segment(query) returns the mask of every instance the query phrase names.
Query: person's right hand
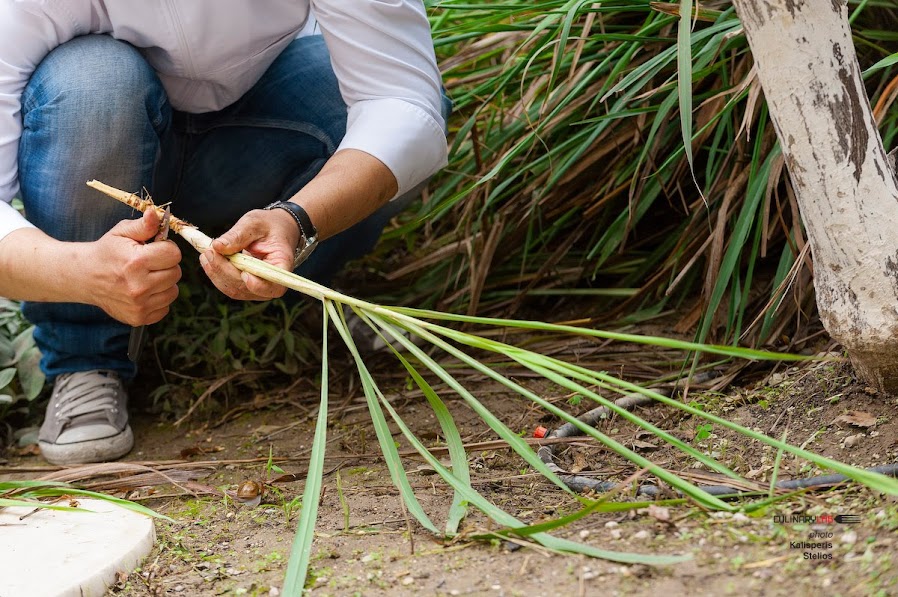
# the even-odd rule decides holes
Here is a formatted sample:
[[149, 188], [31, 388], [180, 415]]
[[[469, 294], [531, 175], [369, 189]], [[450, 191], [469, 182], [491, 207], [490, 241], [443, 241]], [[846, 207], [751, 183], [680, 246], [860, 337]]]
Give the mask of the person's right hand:
[[177, 283], [182, 275], [179, 265], [181, 258], [181, 251], [174, 242], [156, 242], [145, 244], [159, 233], [160, 219], [154, 210], [147, 210], [141, 219], [121, 221], [91, 246], [92, 263], [88, 264], [92, 274], [91, 278], [83, 282], [93, 287], [94, 303], [115, 319], [133, 326], [147, 325], [158, 322], [168, 314], [170, 305], [178, 296]]

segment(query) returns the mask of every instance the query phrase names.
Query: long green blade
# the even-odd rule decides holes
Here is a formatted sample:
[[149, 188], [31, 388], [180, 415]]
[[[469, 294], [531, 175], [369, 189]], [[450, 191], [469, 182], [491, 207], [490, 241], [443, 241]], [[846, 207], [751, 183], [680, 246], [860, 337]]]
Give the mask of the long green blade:
[[328, 307], [335, 326], [349, 349], [355, 361], [359, 373], [369, 410], [379, 443], [382, 452], [393, 482], [399, 488], [401, 496], [411, 514], [427, 529], [433, 533], [439, 535], [439, 531], [424, 511], [417, 499], [408, 479], [382, 410], [379, 405], [378, 400], [383, 395], [361, 357], [342, 316], [342, 311], [338, 313], [335, 307], [329, 303]]
[[[442, 429], [449, 452], [452, 465], [452, 473], [464, 483], [470, 487], [470, 475], [466, 452], [460, 434], [452, 416], [445, 404], [431, 386], [401, 353], [394, 348], [392, 344], [364, 313], [357, 310], [357, 314], [361, 317], [374, 329], [404, 366], [428, 401]], [[447, 535], [453, 535], [457, 532], [459, 524], [466, 514], [467, 510], [466, 503], [460, 493], [455, 491], [449, 512], [446, 528]]]
[[[465, 499], [495, 521], [510, 528], [524, 528], [528, 526], [503, 510], [495, 506], [480, 494], [464, 484], [440, 463], [409, 429], [386, 399], [382, 398], [382, 403], [406, 438], [419, 453], [440, 475], [448, 483], [465, 497]], [[543, 533], [536, 533], [530, 536], [535, 541], [548, 548], [563, 552], [582, 554], [607, 560], [625, 563], [638, 563], [652, 565], [666, 565], [680, 563], [691, 559], [690, 555], [676, 556], [668, 556], [646, 555], [604, 550], [562, 539]]]
[[[321, 395], [315, 432], [303, 496], [301, 512], [287, 567], [284, 589], [285, 595], [301, 595], [306, 582], [323, 480], [323, 469], [326, 446], [328, 403], [328, 346], [327, 342], [328, 322], [328, 310], [323, 306]], [[330, 302], [324, 300], [323, 305]]]

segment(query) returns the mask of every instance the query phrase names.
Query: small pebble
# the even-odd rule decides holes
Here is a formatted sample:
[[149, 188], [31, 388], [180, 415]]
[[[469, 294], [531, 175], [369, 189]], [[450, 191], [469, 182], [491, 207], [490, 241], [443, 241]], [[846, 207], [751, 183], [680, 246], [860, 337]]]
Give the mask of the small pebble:
[[822, 580], [821, 585], [823, 589], [829, 588], [832, 584], [832, 579], [829, 577], [827, 577]]
[[280, 591], [277, 587], [273, 586], [269, 588], [269, 596], [272, 597], [276, 597], [280, 595]]
[[374, 560], [374, 558], [371, 554], [367, 554], [361, 558], [361, 562], [366, 563], [368, 563]]
[[181, 585], [177, 585], [172, 589], [176, 592], [182, 592], [184, 589], [185, 588]]
[[580, 539], [585, 539], [590, 536], [591, 532], [587, 529], [586, 529], [579, 531], [579, 535]]
[[401, 581], [403, 585], [409, 585], [414, 584], [415, 580], [412, 576], [408, 575], [410, 576], [405, 576]]
[[858, 444], [864, 438], [864, 434], [859, 434], [853, 435], [845, 438], [843, 444], [845, 448], [852, 448]]
[[640, 540], [645, 540], [650, 538], [651, 537], [651, 533], [644, 529], [639, 531], [633, 535], [633, 539]]
[[605, 528], [612, 528], [617, 527], [619, 523], [616, 521], [611, 520], [613, 521], [609, 521], [604, 524]]
[[744, 523], [749, 522], [750, 520], [748, 516], [741, 512], [737, 512], [733, 517], [733, 522]]
[[840, 543], [847, 545], [853, 545], [857, 540], [857, 533], [853, 530], [844, 532], [840, 539]]
[[501, 585], [497, 584], [495, 584], [491, 586], [492, 591], [493, 590], [501, 590]]
[[620, 539], [622, 535], [622, 532], [618, 529], [612, 529], [609, 533], [612, 538], [615, 539]]

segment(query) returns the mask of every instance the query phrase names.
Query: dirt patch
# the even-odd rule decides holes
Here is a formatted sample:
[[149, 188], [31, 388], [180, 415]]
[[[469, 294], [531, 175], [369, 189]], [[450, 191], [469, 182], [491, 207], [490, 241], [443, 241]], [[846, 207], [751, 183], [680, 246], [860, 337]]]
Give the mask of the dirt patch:
[[[891, 564], [897, 549], [898, 507], [895, 500], [862, 488], [845, 487], [824, 493], [808, 493], [752, 514], [707, 513], [691, 504], [663, 506], [633, 512], [591, 515], [555, 533], [606, 550], [659, 554], [691, 554], [691, 562], [667, 567], [650, 567], [561, 555], [500, 540], [472, 541], [470, 536], [496, 530], [482, 514], [472, 512], [463, 523], [460, 537], [448, 543], [434, 537], [407, 516], [380, 457], [363, 398], [347, 379], [332, 401], [326, 474], [309, 583], [313, 595], [530, 595], [731, 594], [798, 595], [816, 593], [854, 595], [895, 594], [898, 580]], [[172, 489], [134, 491], [130, 496], [173, 518], [175, 523], [158, 523], [159, 543], [142, 568], [110, 590], [110, 595], [278, 595], [299, 512], [303, 482], [274, 483], [257, 508], [243, 506], [220, 496], [178, 497]], [[847, 364], [822, 363], [777, 374], [759, 388], [690, 395], [689, 400], [729, 419], [796, 444], [843, 461], [866, 466], [897, 461], [895, 398], [876, 394], [855, 381]], [[244, 480], [267, 480], [281, 475], [265, 467], [270, 450], [282, 470], [304, 478], [317, 394], [311, 387], [298, 387], [275, 408], [246, 413], [215, 428], [192, 419], [181, 429], [140, 412], [133, 421], [138, 447], [131, 460], [172, 460], [189, 453], [193, 461], [250, 461], [219, 465], [200, 483], [231, 492]], [[524, 522], [537, 523], [577, 511], [580, 503], [530, 471], [512, 451], [486, 446], [468, 449], [473, 483], [486, 497]], [[769, 483], [776, 451], [715, 425], [702, 429], [704, 423], [667, 406], [641, 410], [641, 415], [762, 485]], [[558, 449], [558, 463], [604, 478], [620, 481], [635, 471], [631, 464], [584, 438]], [[475, 395], [512, 429], [528, 436], [536, 425], [555, 427], [560, 423], [500, 388], [478, 383]], [[403, 459], [419, 501], [438, 526], [442, 525], [453, 495], [420, 457], [408, 456]], [[438, 426], [425, 403], [397, 377], [389, 395], [397, 410], [426, 443], [439, 447]], [[460, 401], [446, 399], [467, 444], [496, 439], [490, 430]], [[676, 472], [707, 472], [668, 448], [642, 445], [641, 453]], [[650, 443], [627, 423], [613, 418], [600, 424], [602, 430], [625, 444]], [[781, 462], [779, 478], [813, 475], [816, 468], [786, 455]], [[793, 521], [790, 516], [819, 517], [837, 514], [859, 514], [859, 525]], [[212, 424], [241, 401], [260, 401], [260, 396], [232, 396], [228, 405], [206, 412]], [[579, 414], [589, 406], [569, 404], [567, 395], [552, 395], [538, 383], [529, 384], [547, 398]], [[37, 458], [13, 458], [13, 464], [36, 464]], [[400, 451], [409, 449], [397, 432]]]

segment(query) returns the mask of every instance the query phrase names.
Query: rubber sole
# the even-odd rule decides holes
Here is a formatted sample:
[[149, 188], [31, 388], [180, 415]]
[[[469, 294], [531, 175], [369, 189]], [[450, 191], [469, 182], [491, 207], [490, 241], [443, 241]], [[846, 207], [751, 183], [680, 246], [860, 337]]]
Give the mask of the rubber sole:
[[52, 464], [61, 465], [66, 465], [104, 462], [118, 459], [130, 452], [134, 444], [132, 431], [129, 425], [120, 434], [111, 437], [69, 444], [56, 444], [40, 441], [39, 446], [43, 457]]

